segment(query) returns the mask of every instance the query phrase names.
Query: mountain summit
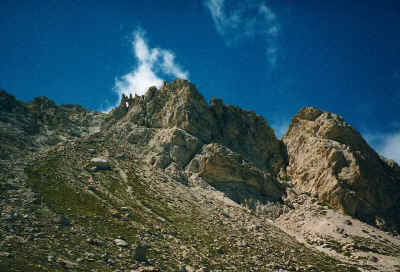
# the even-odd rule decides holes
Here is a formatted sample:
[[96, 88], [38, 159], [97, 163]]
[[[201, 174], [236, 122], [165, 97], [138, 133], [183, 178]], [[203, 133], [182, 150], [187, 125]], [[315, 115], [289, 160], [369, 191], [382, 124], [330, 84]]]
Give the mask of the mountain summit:
[[39, 97], [28, 103], [19, 102], [10, 94], [0, 90], [0, 190], [1, 196], [0, 241], [0, 269], [6, 271], [290, 271], [400, 271], [400, 240], [396, 233], [400, 230], [400, 166], [380, 156], [364, 141], [359, 133], [338, 115], [309, 107], [301, 109], [293, 119], [285, 136], [279, 141], [264, 118], [254, 112], [227, 105], [215, 97], [208, 104], [192, 83], [177, 79], [158, 88], [152, 87], [142, 96], [123, 96], [120, 105], [107, 114], [87, 110], [77, 105], [57, 105], [47, 98]]

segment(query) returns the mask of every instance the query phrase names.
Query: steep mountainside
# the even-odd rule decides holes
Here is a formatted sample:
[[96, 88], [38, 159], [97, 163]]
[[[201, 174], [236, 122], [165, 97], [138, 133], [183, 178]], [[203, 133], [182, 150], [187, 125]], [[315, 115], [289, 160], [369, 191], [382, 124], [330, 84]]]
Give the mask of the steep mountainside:
[[353, 128], [336, 115], [310, 108], [304, 108], [295, 116], [282, 142], [277, 139], [265, 120], [254, 112], [223, 104], [221, 99], [212, 99], [209, 105], [192, 83], [182, 80], [176, 80], [159, 88], [151, 87], [144, 96], [123, 97], [120, 105], [107, 115], [70, 105], [58, 106], [46, 98], [38, 98], [23, 104], [4, 91], [0, 93], [0, 271], [338, 271], [400, 271], [400, 239], [394, 235], [399, 228], [399, 165], [379, 157]]
[[396, 171], [396, 166], [380, 158], [374, 150], [370, 148], [357, 131], [349, 125], [338, 115], [311, 108], [303, 108], [293, 119], [287, 133], [283, 138], [288, 153], [289, 163], [287, 170], [288, 175], [297, 188], [304, 192], [308, 192], [316, 196], [322, 201], [326, 201], [332, 207], [380, 227], [399, 230], [400, 222], [400, 177]]
[[101, 124], [105, 118], [105, 114], [87, 110], [78, 105], [68, 105], [58, 106], [52, 101], [44, 97], [38, 97], [28, 103], [23, 103], [18, 101], [11, 95], [0, 89], [0, 140], [1, 144], [0, 155], [0, 159], [6, 159], [22, 152], [39, 150], [41, 148], [51, 146], [59, 142], [76, 139], [100, 129]]

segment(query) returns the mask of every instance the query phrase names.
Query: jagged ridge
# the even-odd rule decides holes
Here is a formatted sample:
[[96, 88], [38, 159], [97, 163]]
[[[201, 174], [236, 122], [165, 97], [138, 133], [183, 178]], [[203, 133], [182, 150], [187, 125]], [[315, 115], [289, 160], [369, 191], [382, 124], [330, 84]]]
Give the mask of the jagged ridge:
[[[0, 92], [1, 187], [2, 211], [9, 219], [0, 220], [1, 238], [11, 242], [8, 251], [24, 253], [33, 246], [35, 257], [25, 266], [18, 257], [5, 260], [1, 250], [0, 258], [14, 271], [26, 270], [32, 264], [61, 269], [84, 270], [102, 267], [137, 268], [142, 264], [139, 259], [128, 259], [135, 255], [143, 242], [151, 248], [147, 258], [150, 263], [167, 271], [177, 271], [177, 267], [190, 271], [182, 262], [198, 268], [221, 269], [232, 267], [241, 272], [251, 267], [255, 271], [310, 271], [314, 269], [326, 271], [359, 271], [352, 265], [339, 263], [323, 254], [310, 251], [271, 225], [272, 220], [289, 210], [296, 213], [299, 199], [316, 200], [302, 193], [308, 193], [334, 208], [385, 229], [398, 230], [399, 168], [397, 164], [379, 157], [353, 128], [336, 115], [312, 108], [304, 108], [294, 117], [283, 141], [278, 140], [265, 120], [254, 112], [223, 104], [222, 100], [214, 99], [208, 104], [192, 83], [182, 80], [178, 80], [165, 84], [158, 90], [152, 86], [144, 96], [123, 97], [120, 105], [107, 115], [86, 110], [78, 106], [58, 106], [46, 98], [38, 98], [25, 104], [4, 92]], [[24, 235], [32, 235], [31, 229], [37, 229], [42, 224], [48, 237], [54, 232], [56, 242], [68, 238], [57, 254], [64, 257], [45, 260], [37, 255], [48, 251], [36, 238], [21, 248], [18, 238], [10, 238], [8, 224]], [[400, 248], [387, 242], [387, 246], [377, 251], [395, 257], [400, 255]], [[90, 256], [78, 261], [78, 252], [88, 251]], [[361, 261], [356, 267], [371, 270], [371, 262], [363, 265]], [[7, 199], [21, 199], [21, 207]], [[317, 218], [323, 214], [316, 202]], [[107, 250], [108, 255], [100, 257], [101, 250]], [[96, 238], [91, 232], [100, 234]], [[251, 212], [242, 206], [252, 208]]]

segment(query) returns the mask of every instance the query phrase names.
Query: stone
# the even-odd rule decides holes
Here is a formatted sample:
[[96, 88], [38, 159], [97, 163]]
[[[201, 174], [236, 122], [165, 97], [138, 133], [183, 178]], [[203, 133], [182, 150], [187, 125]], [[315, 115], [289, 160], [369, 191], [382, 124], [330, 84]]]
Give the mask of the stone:
[[128, 244], [125, 240], [117, 238], [118, 239], [114, 239], [114, 244], [121, 247], [127, 247], [128, 245]]
[[11, 221], [15, 218], [15, 215], [13, 211], [9, 211], [11, 212], [6, 212], [2, 214], [2, 217], [4, 220]]
[[192, 266], [188, 265], [182, 265], [181, 268], [181, 272], [195, 272], [195, 270]]
[[79, 266], [78, 264], [63, 258], [60, 257], [56, 259], [56, 261], [57, 263], [62, 265], [63, 266], [68, 269], [73, 269]]
[[139, 268], [135, 270], [131, 270], [131, 272], [158, 272], [161, 270], [157, 267], [153, 266], [146, 266], [142, 267], [139, 267]]
[[92, 245], [99, 246], [99, 247], [104, 246], [105, 243], [99, 239], [93, 238], [95, 239], [89, 238], [85, 240], [87, 241], [86, 242]]
[[94, 167], [95, 167], [95, 170], [111, 170], [112, 168], [112, 166], [110, 162], [106, 158], [102, 157], [95, 157], [97, 158], [93, 158], [90, 160], [90, 164]]
[[353, 224], [351, 220], [347, 219], [346, 219], [344, 223], [347, 225], [352, 225]]
[[372, 256], [368, 256], [368, 260], [375, 263], [379, 261], [379, 260], [376, 256], [370, 255]]
[[0, 252], [0, 257], [10, 257], [11, 255], [9, 252], [1, 251]]
[[147, 145], [145, 153], [145, 160], [156, 167], [165, 168], [173, 162], [174, 162], [179, 169], [183, 169], [188, 162], [199, 149], [201, 145], [200, 140], [181, 129], [175, 128], [163, 129], [158, 131], [150, 140]]
[[336, 232], [339, 232], [337, 233], [343, 234], [344, 233], [344, 229], [339, 227], [336, 228]]
[[196, 173], [210, 184], [226, 184], [231, 183], [244, 184], [254, 188], [271, 199], [276, 200], [280, 199], [283, 193], [283, 189], [279, 183], [274, 178], [271, 174], [266, 173], [252, 164], [244, 160], [242, 156], [239, 154], [222, 145], [213, 143], [213, 144], [204, 145], [200, 153], [195, 156], [186, 167], [186, 171], [190, 177], [192, 173]]

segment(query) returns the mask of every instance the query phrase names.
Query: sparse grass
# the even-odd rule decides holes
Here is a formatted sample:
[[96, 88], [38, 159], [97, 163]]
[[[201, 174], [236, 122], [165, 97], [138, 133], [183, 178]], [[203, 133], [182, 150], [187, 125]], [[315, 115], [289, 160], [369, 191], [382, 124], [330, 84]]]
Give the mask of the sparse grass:
[[354, 245], [355, 249], [366, 252], [371, 252], [380, 254], [385, 255], [389, 255], [396, 256], [400, 257], [400, 248], [396, 246], [388, 241], [387, 243], [378, 242], [378, 241], [372, 239], [359, 236], [351, 236], [354, 242]]
[[29, 184], [35, 192], [39, 193], [44, 203], [56, 213], [68, 216], [105, 216], [106, 211], [96, 197], [82, 190], [78, 190], [74, 188], [64, 180], [61, 175], [57, 173], [57, 167], [58, 161], [55, 159], [42, 162], [37, 166], [26, 170]]
[[325, 243], [323, 247], [331, 249], [335, 251], [340, 254], [343, 254], [343, 249], [341, 244], [335, 240], [333, 239], [328, 239]]
[[[43, 232], [47, 235], [46, 239], [36, 241], [35, 246], [38, 250], [27, 259], [26, 264], [36, 263], [43, 266], [43, 271], [64, 271], [64, 267], [46, 262], [50, 250], [57, 256], [65, 256], [72, 260], [79, 258], [86, 252], [94, 252], [96, 261], [92, 262], [85, 260], [79, 263], [79, 271], [89, 271], [94, 268], [100, 271], [113, 271], [121, 267], [104, 265], [100, 262], [105, 260], [101, 256], [105, 250], [110, 258], [116, 259], [120, 252], [112, 243], [113, 239], [120, 236], [133, 246], [141, 242], [141, 235], [151, 246], [148, 255], [149, 262], [158, 264], [163, 271], [176, 271], [180, 260], [185, 263], [204, 266], [211, 270], [222, 270], [232, 266], [238, 271], [247, 271], [249, 266], [260, 267], [259, 271], [264, 271], [265, 265], [271, 262], [279, 263], [289, 257], [287, 267], [312, 265], [323, 271], [351, 271], [349, 267], [337, 268], [338, 262], [324, 254], [313, 251], [296, 242], [290, 237], [271, 226], [262, 226], [263, 243], [257, 240], [256, 232], [245, 228], [247, 221], [260, 215], [241, 211], [241, 219], [223, 216], [221, 207], [222, 203], [216, 203], [206, 209], [189, 198], [172, 191], [159, 191], [161, 184], [167, 181], [158, 181], [140, 176], [129, 161], [120, 162], [119, 167], [125, 171], [128, 179], [127, 184], [119, 177], [117, 171], [103, 171], [90, 174], [99, 188], [92, 192], [86, 191], [87, 173], [82, 175], [85, 160], [89, 160], [91, 156], [85, 153], [88, 147], [100, 149], [97, 144], [83, 144], [64, 154], [50, 153], [46, 158], [36, 161], [33, 166], [26, 169], [30, 185], [34, 191], [40, 195], [44, 206], [50, 208], [50, 213], [41, 215], [47, 218], [52, 217], [51, 212], [64, 215], [71, 219], [71, 228], [62, 228], [49, 224], [43, 226]], [[132, 215], [125, 220], [111, 216], [110, 209], [119, 211], [122, 206], [130, 207]], [[98, 248], [85, 242], [87, 237], [101, 237], [107, 244], [102, 248]], [[188, 249], [186, 258], [182, 258], [182, 244]], [[132, 187], [132, 199], [127, 191], [127, 186]], [[21, 263], [21, 267], [25, 267], [25, 271], [36, 271], [30, 268]], [[132, 263], [132, 259], [122, 259], [122, 263]], [[21, 254], [28, 253], [28, 249], [18, 250]], [[123, 249], [128, 255], [132, 253], [131, 249]], [[257, 261], [253, 260], [248, 256], [257, 256]], [[246, 241], [246, 245], [241, 246], [239, 241]], [[143, 208], [136, 200], [140, 201], [147, 209]], [[163, 223], [158, 217], [166, 219]], [[72, 232], [72, 228], [81, 230]], [[9, 264], [17, 267], [13, 261]]]

